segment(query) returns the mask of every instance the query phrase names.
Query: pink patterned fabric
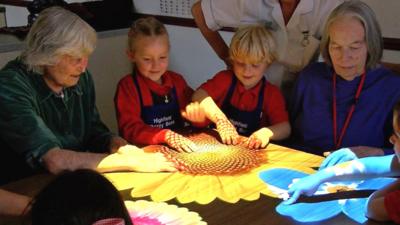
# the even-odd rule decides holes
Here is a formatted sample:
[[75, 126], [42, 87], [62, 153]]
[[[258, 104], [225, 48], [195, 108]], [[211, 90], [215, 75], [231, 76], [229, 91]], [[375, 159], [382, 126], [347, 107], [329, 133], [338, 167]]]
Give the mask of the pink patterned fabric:
[[123, 219], [121, 218], [109, 218], [107, 219], [103, 219], [96, 222], [91, 225], [125, 225], [125, 223]]
[[162, 223], [156, 218], [151, 218], [147, 216], [138, 216], [136, 217], [131, 215], [132, 223], [135, 225], [166, 225]]

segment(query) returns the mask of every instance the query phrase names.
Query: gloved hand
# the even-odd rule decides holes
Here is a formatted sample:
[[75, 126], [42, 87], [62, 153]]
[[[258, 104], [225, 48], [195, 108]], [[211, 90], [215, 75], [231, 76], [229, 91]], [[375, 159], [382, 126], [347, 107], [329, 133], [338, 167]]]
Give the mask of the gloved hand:
[[269, 142], [271, 135], [272, 137], [272, 132], [267, 128], [262, 128], [254, 132], [250, 136], [246, 141], [244, 144], [247, 148], [252, 149], [256, 149], [265, 148]]
[[217, 117], [216, 122], [216, 129], [220, 136], [223, 143], [226, 144], [230, 145], [230, 144], [234, 145], [238, 144], [239, 140], [239, 136], [234, 125], [225, 117]]
[[358, 158], [356, 154], [349, 148], [343, 148], [338, 150], [337, 150], [329, 154], [325, 160], [324, 160], [320, 166], [319, 170], [322, 170], [328, 167], [330, 167], [340, 163], [353, 160]]
[[165, 138], [165, 142], [171, 147], [175, 149], [180, 152], [193, 152], [196, 148], [196, 144], [187, 138], [177, 133], [170, 130], [169, 129], [166, 133]]
[[292, 204], [296, 202], [300, 196], [301, 195], [305, 195], [310, 196], [315, 193], [318, 189], [319, 186], [322, 182], [317, 173], [309, 176], [302, 178], [298, 180], [293, 180], [292, 184], [290, 185], [289, 186], [288, 195], [290, 196], [289, 199], [284, 202], [284, 204]]

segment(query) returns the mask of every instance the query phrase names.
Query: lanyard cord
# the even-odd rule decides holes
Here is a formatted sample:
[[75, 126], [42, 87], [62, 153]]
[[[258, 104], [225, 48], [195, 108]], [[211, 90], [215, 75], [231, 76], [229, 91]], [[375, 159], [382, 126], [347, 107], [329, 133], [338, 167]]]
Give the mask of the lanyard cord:
[[338, 149], [341, 145], [344, 135], [347, 129], [349, 124], [356, 105], [360, 96], [364, 84], [365, 78], [365, 72], [361, 75], [361, 79], [358, 86], [357, 91], [355, 95], [354, 100], [348, 112], [346, 117], [345, 122], [340, 132], [340, 135], [338, 139], [337, 134], [337, 114], [336, 93], [336, 79], [337, 75], [333, 72], [333, 104], [333, 131], [334, 139], [335, 149]]

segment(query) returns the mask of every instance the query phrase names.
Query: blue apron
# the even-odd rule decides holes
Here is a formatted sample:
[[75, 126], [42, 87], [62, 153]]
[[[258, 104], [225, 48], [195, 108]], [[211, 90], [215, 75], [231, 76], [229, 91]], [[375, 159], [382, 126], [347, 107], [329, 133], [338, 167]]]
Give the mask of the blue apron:
[[230, 101], [237, 82], [237, 79], [234, 75], [226, 97], [225, 98], [222, 106], [222, 110], [236, 128], [237, 132], [241, 135], [248, 136], [252, 134], [252, 133], [260, 128], [260, 123], [262, 116], [262, 111], [264, 95], [265, 78], [262, 79], [262, 84], [258, 96], [258, 101], [255, 110], [251, 111], [246, 111], [240, 110], [232, 105], [231, 105]]
[[139, 95], [141, 110], [141, 117], [144, 122], [149, 125], [153, 127], [157, 127], [165, 129], [178, 129], [183, 128], [184, 123], [180, 114], [180, 109], [177, 96], [175, 87], [172, 88], [170, 92], [163, 96], [160, 96], [150, 91], [152, 95], [153, 102], [152, 106], [143, 106], [142, 94], [135, 74], [133, 74], [132, 77], [138, 93]]

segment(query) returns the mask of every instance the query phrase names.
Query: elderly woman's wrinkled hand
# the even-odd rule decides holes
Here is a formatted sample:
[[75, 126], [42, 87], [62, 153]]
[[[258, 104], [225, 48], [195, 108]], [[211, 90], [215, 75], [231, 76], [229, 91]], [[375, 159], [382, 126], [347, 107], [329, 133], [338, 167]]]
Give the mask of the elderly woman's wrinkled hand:
[[135, 146], [131, 145], [126, 145], [121, 147], [117, 152], [108, 156], [101, 161], [97, 167], [98, 170], [103, 171], [114, 171], [118, 170], [125, 171], [150, 172], [171, 171], [169, 172], [177, 171], [173, 163], [167, 160], [162, 153], [151, 153], [145, 152], [141, 149]]
[[321, 183], [321, 181], [318, 175], [314, 174], [300, 179], [297, 179], [293, 180], [292, 184], [289, 185], [288, 196], [289, 194], [289, 199], [284, 202], [284, 204], [292, 204], [296, 202], [302, 194], [303, 195], [310, 196], [314, 194], [317, 190], [319, 186]]
[[356, 154], [349, 148], [342, 148], [331, 153], [327, 153], [327, 156], [320, 166], [319, 170], [323, 170], [324, 169], [335, 165], [340, 163], [353, 160], [358, 158]]
[[373, 156], [383, 156], [384, 154], [383, 150], [380, 148], [371, 147], [365, 146], [354, 146], [356, 147], [344, 148], [340, 149], [328, 154], [326, 159], [324, 160], [319, 169], [320, 170], [324, 169], [328, 167], [333, 166], [340, 163], [353, 160], [355, 159]]
[[124, 146], [122, 152], [118, 152], [122, 157], [126, 158], [126, 159], [130, 166], [132, 171], [147, 172], [172, 171], [176, 171], [174, 164], [166, 159], [162, 153], [149, 153], [145, 152], [141, 149], [138, 150], [130, 148], [126, 150]]
[[114, 153], [118, 151], [119, 149], [120, 148], [126, 145], [128, 145], [128, 142], [124, 139], [118, 136], [113, 136], [110, 141], [110, 145], [109, 150], [110, 148], [110, 153]]

